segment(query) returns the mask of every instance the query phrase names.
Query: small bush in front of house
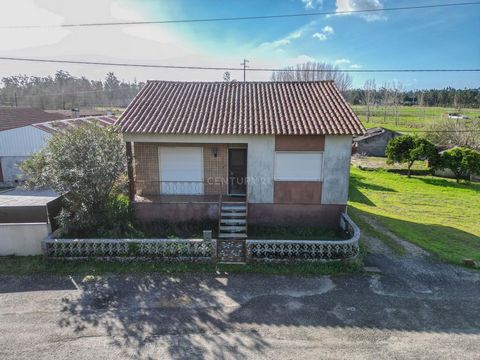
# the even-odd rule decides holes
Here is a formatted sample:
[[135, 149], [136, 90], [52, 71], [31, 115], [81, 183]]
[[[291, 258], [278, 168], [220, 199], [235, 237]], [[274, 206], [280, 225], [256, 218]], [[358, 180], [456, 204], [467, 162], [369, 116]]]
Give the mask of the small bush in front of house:
[[68, 127], [55, 133], [48, 143], [46, 147], [22, 164], [22, 169], [26, 176], [26, 187], [49, 187], [61, 194], [65, 194], [63, 208], [57, 220], [64, 235], [77, 235], [96, 233], [113, 235], [125, 232], [131, 217], [128, 201], [118, 196], [118, 189], [122, 188], [118, 181], [126, 171], [126, 162], [125, 147], [120, 134], [112, 127], [106, 128], [95, 122], [91, 122], [75, 127]]
[[275, 226], [261, 225], [250, 225], [248, 228], [248, 238], [251, 239], [280, 240], [344, 240], [350, 237], [339, 229], [337, 230], [327, 230], [321, 227], [297, 226], [285, 226], [279, 225]]
[[211, 221], [198, 221], [178, 222], [156, 221], [136, 224], [136, 228], [141, 234], [143, 238], [203, 238], [203, 230], [211, 230], [214, 238], [218, 232], [218, 221]]

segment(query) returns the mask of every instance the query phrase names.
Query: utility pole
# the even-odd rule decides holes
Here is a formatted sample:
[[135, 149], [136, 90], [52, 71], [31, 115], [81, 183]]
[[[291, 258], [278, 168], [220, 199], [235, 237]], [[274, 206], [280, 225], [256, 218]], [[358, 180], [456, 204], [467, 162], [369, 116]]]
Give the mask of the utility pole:
[[15, 107], [18, 107], [17, 97], [17, 93], [15, 91], [14, 93], [14, 97]]
[[242, 63], [240, 65], [244, 66], [243, 67], [243, 80], [245, 83], [246, 79], [246, 68], [248, 67], [247, 64], [250, 61], [246, 59], [244, 59]]

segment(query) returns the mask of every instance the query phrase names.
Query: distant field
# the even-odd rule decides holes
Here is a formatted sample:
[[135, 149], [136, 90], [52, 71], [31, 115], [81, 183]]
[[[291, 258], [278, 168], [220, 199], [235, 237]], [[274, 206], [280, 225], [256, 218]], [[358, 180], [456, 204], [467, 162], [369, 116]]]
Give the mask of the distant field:
[[[353, 109], [366, 128], [378, 127], [379, 126], [387, 127], [393, 130], [402, 131], [406, 131], [418, 129], [424, 129], [431, 125], [448, 119], [448, 114], [457, 112], [454, 108], [436, 107], [402, 106], [398, 108], [399, 113], [398, 119], [395, 119], [392, 107], [387, 107], [379, 106], [371, 108], [371, 114], [368, 123], [366, 119], [366, 106], [362, 105], [352, 105]], [[464, 109], [460, 112], [471, 119], [480, 120], [480, 109]]]

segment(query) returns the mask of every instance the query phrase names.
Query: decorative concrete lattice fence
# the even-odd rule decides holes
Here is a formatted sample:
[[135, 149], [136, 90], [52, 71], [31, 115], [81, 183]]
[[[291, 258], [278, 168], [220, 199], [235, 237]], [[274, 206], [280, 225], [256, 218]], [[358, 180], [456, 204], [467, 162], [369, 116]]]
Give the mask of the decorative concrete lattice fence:
[[204, 231], [204, 239], [46, 239], [43, 243], [43, 249], [45, 256], [53, 258], [123, 258], [127, 257], [154, 258], [163, 258], [185, 260], [210, 260], [215, 258], [216, 254], [216, 240], [212, 239], [211, 235], [211, 231]]
[[329, 260], [352, 259], [359, 255], [359, 246], [360, 230], [347, 214], [343, 213], [341, 216], [340, 226], [351, 238], [347, 240], [253, 240], [246, 240], [247, 262], [278, 260]]

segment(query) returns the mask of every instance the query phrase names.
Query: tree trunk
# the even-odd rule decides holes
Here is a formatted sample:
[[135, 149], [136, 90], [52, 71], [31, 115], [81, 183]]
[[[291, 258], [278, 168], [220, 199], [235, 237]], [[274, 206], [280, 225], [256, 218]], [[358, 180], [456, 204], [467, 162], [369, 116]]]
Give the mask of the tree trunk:
[[408, 163], [407, 168], [408, 169], [407, 176], [409, 178], [411, 178], [411, 166], [413, 165], [414, 161], [412, 161]]

